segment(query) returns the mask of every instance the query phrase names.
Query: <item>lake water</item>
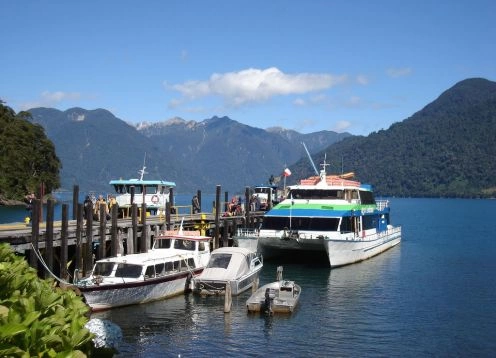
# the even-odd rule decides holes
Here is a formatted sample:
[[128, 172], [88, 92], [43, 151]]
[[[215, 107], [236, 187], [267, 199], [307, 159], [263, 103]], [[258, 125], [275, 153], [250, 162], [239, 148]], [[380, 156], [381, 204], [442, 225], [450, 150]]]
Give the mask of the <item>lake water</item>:
[[403, 239], [401, 244], [378, 256], [358, 264], [331, 270], [322, 262], [265, 262], [259, 285], [275, 280], [277, 265], [283, 265], [284, 277], [298, 282], [302, 287], [300, 305], [292, 315], [272, 316], [247, 314], [245, 303], [251, 292], [233, 298], [231, 313], [223, 313], [223, 298], [201, 298], [190, 294], [153, 303], [116, 309], [96, 314], [92, 317], [109, 319], [121, 327], [124, 337], [119, 357], [227, 357], [333, 357], [496, 357], [496, 238], [493, 221], [496, 210], [496, 200], [426, 199], [391, 199], [393, 224], [402, 226]]

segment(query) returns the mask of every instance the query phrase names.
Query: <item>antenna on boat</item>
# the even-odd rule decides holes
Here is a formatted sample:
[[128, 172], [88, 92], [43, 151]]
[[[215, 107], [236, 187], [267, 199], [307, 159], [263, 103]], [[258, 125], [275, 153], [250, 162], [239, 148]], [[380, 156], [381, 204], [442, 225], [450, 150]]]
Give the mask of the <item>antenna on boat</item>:
[[145, 167], [146, 159], [146, 152], [145, 152], [143, 165], [142, 169], [138, 170], [138, 172], [140, 175], [140, 181], [144, 180], [143, 179], [144, 174], [147, 174], [146, 170], [145, 172], [146, 166]]
[[303, 145], [307, 155], [312, 165], [316, 175], [319, 175], [319, 173], [314, 163], [306, 146], [304, 142], [302, 142], [302, 146]]
[[326, 166], [330, 166], [330, 164], [326, 163], [326, 152], [325, 154], [324, 161], [322, 165], [321, 163], [322, 169], [320, 173], [320, 176], [321, 180], [325, 181], [326, 179]]
[[179, 231], [178, 232], [179, 235], [182, 235], [183, 233], [183, 227], [184, 217], [182, 217]]

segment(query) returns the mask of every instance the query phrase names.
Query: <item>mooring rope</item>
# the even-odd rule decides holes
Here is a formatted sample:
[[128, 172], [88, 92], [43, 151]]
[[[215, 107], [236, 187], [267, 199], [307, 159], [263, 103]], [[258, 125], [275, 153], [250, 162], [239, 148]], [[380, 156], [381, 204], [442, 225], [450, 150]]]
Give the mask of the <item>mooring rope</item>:
[[38, 259], [41, 263], [44, 268], [49, 272], [52, 277], [61, 283], [67, 284], [68, 285], [72, 285], [71, 283], [64, 280], [55, 275], [48, 267], [43, 259], [43, 258], [39, 250], [35, 249], [33, 244], [31, 243], [30, 243], [33, 250]]

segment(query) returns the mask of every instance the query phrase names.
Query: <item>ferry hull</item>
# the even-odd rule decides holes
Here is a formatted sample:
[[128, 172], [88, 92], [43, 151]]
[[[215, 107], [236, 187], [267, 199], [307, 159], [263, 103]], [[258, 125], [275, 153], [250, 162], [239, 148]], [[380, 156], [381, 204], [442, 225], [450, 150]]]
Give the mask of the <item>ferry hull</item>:
[[244, 247], [256, 252], [261, 252], [264, 257], [268, 259], [280, 255], [284, 252], [292, 251], [311, 252], [326, 252], [331, 267], [338, 267], [362, 261], [378, 254], [400, 243], [401, 239], [401, 227], [391, 228], [381, 233], [377, 234], [369, 235], [365, 238], [341, 235], [335, 233], [331, 233], [327, 236], [321, 235], [322, 238], [288, 238], [261, 236], [239, 236], [235, 238], [239, 247]]
[[325, 240], [325, 248], [329, 261], [330, 267], [338, 267], [362, 261], [379, 254], [400, 243], [401, 239], [401, 228], [394, 228], [378, 235], [374, 235], [376, 239], [368, 240], [331, 240]]

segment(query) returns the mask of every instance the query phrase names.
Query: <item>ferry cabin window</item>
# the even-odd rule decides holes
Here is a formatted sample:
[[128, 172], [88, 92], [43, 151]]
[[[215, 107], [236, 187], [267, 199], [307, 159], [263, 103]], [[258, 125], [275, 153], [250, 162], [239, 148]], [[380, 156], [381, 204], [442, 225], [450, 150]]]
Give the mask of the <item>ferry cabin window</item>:
[[340, 199], [344, 197], [343, 190], [328, 190], [324, 189], [316, 190], [294, 189], [289, 192], [288, 198], [299, 199]]
[[111, 274], [114, 266], [114, 263], [110, 262], [101, 262], [96, 264], [94, 268], [93, 275], [108, 276]]
[[365, 230], [369, 229], [378, 228], [378, 223], [379, 217], [376, 215], [366, 215], [362, 217], [362, 228]]
[[212, 255], [207, 266], [207, 268], [220, 268], [227, 269], [231, 260], [232, 256], [231, 254], [215, 254], [213, 255]]
[[368, 191], [360, 191], [360, 196], [361, 204], [365, 204], [363, 205], [370, 204], [375, 204], [375, 200], [372, 192]]
[[339, 218], [327, 218], [305, 217], [304, 218], [298, 217], [291, 217], [291, 221], [289, 217], [265, 217], [263, 220], [261, 229], [276, 230], [281, 230], [281, 228], [286, 228], [291, 230], [326, 231], [337, 231], [339, 223]]
[[140, 277], [142, 271], [142, 267], [139, 265], [128, 264], [120, 263], [117, 267], [116, 274], [115, 272], [115, 277], [125, 277], [136, 278]]

